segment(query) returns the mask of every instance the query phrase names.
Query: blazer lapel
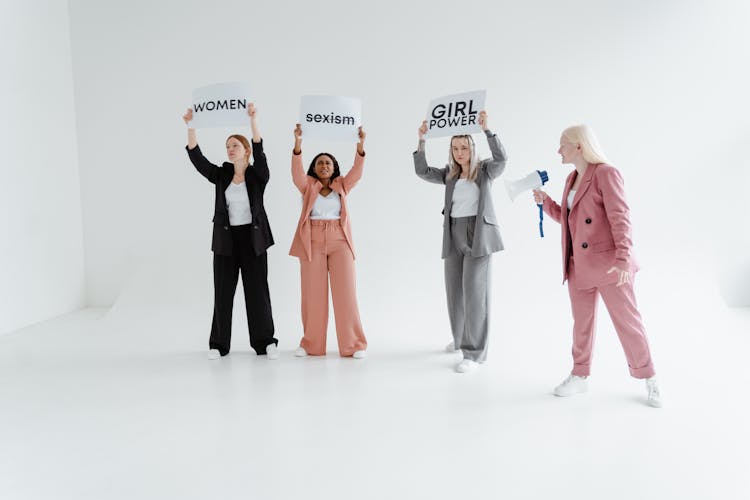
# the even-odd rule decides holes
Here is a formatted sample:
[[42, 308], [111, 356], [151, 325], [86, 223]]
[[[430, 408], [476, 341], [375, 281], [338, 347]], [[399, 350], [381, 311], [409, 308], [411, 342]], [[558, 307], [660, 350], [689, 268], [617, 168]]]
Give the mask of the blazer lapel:
[[450, 210], [451, 212], [453, 193], [458, 179], [459, 178], [455, 177], [451, 179], [446, 179], [445, 203], [444, 206], [445, 213], [450, 217]]
[[589, 164], [585, 172], [574, 197], [573, 202], [570, 208], [572, 210], [577, 204], [588, 189], [590, 187], [593, 176], [594, 171], [597, 165], [593, 164]]

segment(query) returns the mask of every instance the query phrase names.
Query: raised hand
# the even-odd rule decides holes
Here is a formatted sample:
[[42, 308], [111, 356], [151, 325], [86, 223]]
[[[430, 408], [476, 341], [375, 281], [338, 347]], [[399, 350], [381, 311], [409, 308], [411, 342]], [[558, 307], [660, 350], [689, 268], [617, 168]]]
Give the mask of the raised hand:
[[192, 108], [188, 108], [185, 114], [184, 114], [182, 118], [186, 125], [189, 125], [189, 122], [192, 121], [193, 117], [193, 112]]
[[252, 119], [256, 118], [257, 109], [254, 103], [250, 102], [248, 105], [247, 112], [248, 116]]
[[301, 124], [297, 123], [293, 132], [295, 140], [293, 151], [294, 154], [296, 155], [301, 153], [302, 133]]
[[366, 133], [364, 131], [362, 126], [361, 125], [358, 129], [358, 133], [359, 141], [357, 145], [357, 151], [359, 155], [364, 155], [364, 142], [366, 137]]
[[427, 122], [428, 121], [424, 120], [418, 130], [418, 134], [419, 140], [422, 140], [427, 131]]
[[487, 115], [486, 111], [482, 110], [479, 114], [478, 121], [478, 123], [482, 129], [484, 131], [488, 130], [487, 121]]

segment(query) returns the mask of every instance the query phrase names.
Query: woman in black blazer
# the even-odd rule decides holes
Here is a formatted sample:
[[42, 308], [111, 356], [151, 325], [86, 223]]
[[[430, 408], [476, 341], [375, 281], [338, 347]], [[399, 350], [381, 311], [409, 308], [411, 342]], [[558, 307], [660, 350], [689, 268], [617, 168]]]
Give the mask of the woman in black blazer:
[[[257, 113], [254, 104], [250, 102], [248, 109], [252, 132], [252, 147], [244, 136], [235, 134], [227, 137], [226, 148], [229, 162], [224, 162], [220, 167], [212, 163], [203, 156], [197, 142], [195, 129], [189, 126], [194, 113], [189, 108], [183, 118], [188, 128], [188, 144], [186, 148], [191, 161], [199, 173], [215, 185], [215, 206], [212, 243], [214, 278], [214, 311], [209, 346], [208, 359], [216, 359], [230, 352], [232, 310], [238, 275], [241, 271], [246, 305], [250, 343], [258, 355], [267, 354], [268, 359], [278, 359], [277, 341], [274, 337], [274, 328], [267, 276], [267, 250], [274, 242], [263, 204], [263, 194], [269, 179], [269, 171], [256, 121]], [[250, 165], [251, 154], [254, 161]]]

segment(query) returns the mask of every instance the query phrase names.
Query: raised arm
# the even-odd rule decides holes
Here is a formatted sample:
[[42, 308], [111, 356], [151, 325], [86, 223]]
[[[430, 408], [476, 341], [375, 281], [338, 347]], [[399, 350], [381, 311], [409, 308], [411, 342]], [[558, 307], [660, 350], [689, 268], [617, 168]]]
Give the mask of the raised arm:
[[188, 148], [191, 149], [195, 148], [197, 145], [197, 138], [195, 130], [193, 127], [190, 127], [190, 123], [193, 118], [193, 110], [189, 107], [186, 112], [183, 116], [183, 120], [187, 126], [188, 142]]
[[507, 158], [505, 151], [497, 135], [491, 132], [488, 127], [487, 120], [487, 115], [486, 111], [481, 111], [479, 115], [479, 124], [486, 136], [492, 156], [492, 160], [485, 160], [484, 165], [488, 175], [492, 180], [502, 174], [506, 166]]
[[197, 142], [196, 133], [194, 128], [190, 127], [190, 123], [193, 117], [193, 113], [192, 109], [188, 109], [185, 115], [183, 115], [183, 119], [188, 127], [188, 144], [186, 147], [190, 160], [199, 173], [211, 182], [215, 184], [217, 180], [219, 171], [219, 167], [212, 163], [204, 157]]
[[364, 145], [366, 134], [361, 126], [360, 126], [358, 131], [359, 139], [355, 156], [354, 162], [352, 167], [346, 175], [342, 177], [345, 192], [347, 193], [356, 185], [363, 175], [364, 159], [365, 156]]
[[257, 122], [257, 109], [253, 103], [249, 103], [248, 112], [251, 121], [252, 137], [252, 150], [253, 160], [252, 171], [263, 187], [268, 183], [270, 177], [270, 173], [263, 147], [263, 142], [258, 129]]
[[301, 152], [302, 136], [302, 131], [299, 122], [294, 129], [294, 134], [295, 140], [292, 155], [291, 170], [293, 182], [298, 189], [299, 189], [303, 194], [307, 186], [307, 177], [302, 164]]
[[257, 123], [256, 119], [257, 115], [257, 110], [254, 103], [250, 102], [248, 106], [248, 114], [250, 118], [252, 137], [252, 141], [256, 143], [261, 142], [261, 137]]
[[425, 119], [422, 123], [418, 130], [418, 136], [419, 138], [417, 150], [413, 154], [415, 173], [424, 180], [432, 183], [441, 184], [445, 184], [447, 168], [440, 169], [428, 166], [426, 159], [424, 134], [427, 132], [427, 123]]

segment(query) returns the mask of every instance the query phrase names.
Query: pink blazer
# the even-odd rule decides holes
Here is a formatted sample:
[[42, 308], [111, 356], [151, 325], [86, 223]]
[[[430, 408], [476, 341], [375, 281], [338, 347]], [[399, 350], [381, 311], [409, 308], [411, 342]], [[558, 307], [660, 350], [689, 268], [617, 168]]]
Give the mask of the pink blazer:
[[[311, 261], [311, 236], [310, 213], [322, 187], [321, 183], [316, 179], [307, 175], [302, 163], [301, 154], [292, 154], [291, 170], [293, 182], [302, 194], [303, 198], [303, 205], [297, 228], [289, 253], [292, 256]], [[349, 192], [358, 182], [363, 175], [364, 157], [355, 152], [354, 164], [350, 170], [345, 176], [341, 175], [332, 181], [331, 186], [332, 190], [339, 194], [341, 203], [341, 217], [340, 221], [348, 244], [354, 256], [355, 253], [351, 233], [351, 228], [348, 214], [346, 198]]]
[[614, 166], [603, 164], [589, 164], [573, 200], [571, 208], [567, 206], [568, 195], [577, 175], [575, 169], [566, 180], [561, 206], [549, 197], [545, 199], [543, 207], [545, 212], [562, 226], [563, 284], [568, 278], [567, 266], [570, 250], [567, 239], [570, 236], [578, 288], [584, 289], [617, 283], [617, 273], [606, 274], [613, 265], [634, 273], [640, 268], [632, 255], [631, 226], [629, 216], [629, 210], [624, 194], [624, 182], [619, 172]]

